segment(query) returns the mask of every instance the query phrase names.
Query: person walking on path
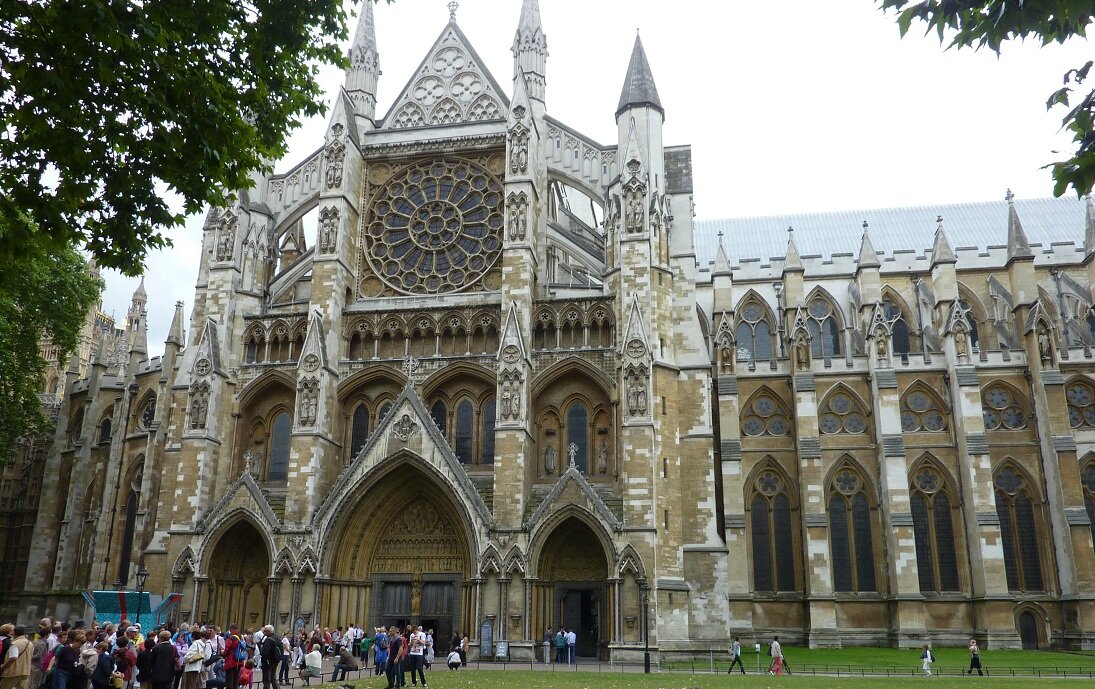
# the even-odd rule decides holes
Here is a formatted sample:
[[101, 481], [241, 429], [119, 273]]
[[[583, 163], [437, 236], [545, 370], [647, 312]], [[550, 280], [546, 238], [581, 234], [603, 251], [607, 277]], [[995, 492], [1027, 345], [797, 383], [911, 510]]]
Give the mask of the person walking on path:
[[737, 665], [743, 675], [745, 674], [744, 665], [741, 656], [741, 647], [739, 639], [736, 635], [733, 639], [731, 646], [730, 653], [732, 661], [728, 670], [728, 674], [731, 674], [734, 666]]
[[979, 676], [984, 676], [981, 663], [979, 648], [976, 639], [970, 639], [968, 649], [970, 656], [970, 665], [966, 674], [969, 675], [976, 669]]
[[931, 676], [931, 664], [936, 660], [928, 644], [924, 644], [922, 647], [922, 652], [921, 657], [923, 670], [926, 676]]
[[782, 649], [777, 636], [774, 636], [770, 646], [769, 653], [772, 658], [772, 663], [770, 667], [769, 674], [778, 676], [783, 674], [783, 656]]

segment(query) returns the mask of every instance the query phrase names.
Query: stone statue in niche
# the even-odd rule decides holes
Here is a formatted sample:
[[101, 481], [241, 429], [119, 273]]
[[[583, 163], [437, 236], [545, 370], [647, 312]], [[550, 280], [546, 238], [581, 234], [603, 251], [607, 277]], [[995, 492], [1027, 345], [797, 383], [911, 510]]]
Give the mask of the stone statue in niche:
[[549, 441], [544, 452], [544, 466], [546, 474], [554, 474], [556, 470], [556, 450], [553, 443]]
[[1044, 324], [1039, 326], [1037, 333], [1037, 341], [1040, 359], [1043, 364], [1048, 365], [1053, 365], [1053, 360], [1052, 341], [1048, 329]]
[[318, 404], [318, 391], [315, 381], [306, 383], [302, 386], [300, 394], [299, 413], [299, 418], [301, 426], [314, 426], [317, 420]]
[[520, 386], [519, 381], [511, 380], [504, 380], [503, 385], [501, 399], [501, 414], [503, 419], [518, 419], [520, 410]]
[[645, 383], [645, 377], [636, 373], [629, 376], [627, 394], [629, 414], [641, 416], [647, 414], [647, 395]]
[[805, 337], [801, 336], [796, 338], [794, 347], [795, 357], [795, 365], [797, 370], [808, 370], [810, 366], [810, 349]]
[[234, 251], [234, 232], [231, 226], [226, 226], [222, 232], [217, 246], [216, 257], [218, 261], [228, 261], [232, 259]]
[[626, 205], [626, 215], [625, 222], [628, 233], [637, 233], [642, 231], [644, 216], [642, 195], [637, 192], [633, 192], [628, 195]]
[[724, 344], [720, 350], [720, 371], [724, 374], [731, 374], [733, 371], [733, 350], [728, 345]]
[[957, 328], [954, 337], [955, 349], [958, 362], [963, 363], [967, 363], [969, 358], [968, 345], [968, 338], [964, 330]]
[[343, 180], [343, 166], [345, 154], [345, 145], [341, 138], [344, 128], [342, 124], [336, 123], [331, 130], [332, 140], [328, 145], [326, 152], [327, 164], [325, 179], [326, 188], [329, 190], [341, 187]]
[[190, 428], [195, 430], [206, 428], [207, 421], [209, 392], [207, 386], [202, 385], [191, 388], [191, 395], [190, 418], [191, 416]]
[[886, 333], [880, 331], [875, 334], [876, 343], [875, 343], [877, 358], [877, 362], [879, 366], [887, 366], [889, 362], [887, 338]]
[[337, 208], [326, 208], [320, 213], [319, 246], [320, 253], [334, 253], [337, 247], [337, 240], [339, 220], [339, 212]]
[[244, 454], [244, 472], [256, 476], [262, 476], [262, 454], [252, 449], [248, 449]]
[[516, 241], [524, 240], [527, 233], [527, 228], [528, 204], [522, 196], [511, 196], [509, 203], [509, 240]]
[[608, 449], [606, 440], [602, 440], [598, 449], [597, 460], [597, 472], [600, 474], [607, 474], [607, 467]]
[[510, 133], [511, 148], [510, 151], [510, 171], [514, 174], [523, 173], [527, 170], [528, 162], [529, 137], [527, 131], [523, 125], [518, 124]]

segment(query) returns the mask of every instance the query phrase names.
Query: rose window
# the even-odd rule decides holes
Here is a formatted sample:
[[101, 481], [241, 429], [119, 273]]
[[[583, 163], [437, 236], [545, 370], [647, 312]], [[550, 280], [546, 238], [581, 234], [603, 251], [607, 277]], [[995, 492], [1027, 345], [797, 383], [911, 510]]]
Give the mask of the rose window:
[[983, 412], [984, 422], [987, 430], [1012, 429], [1021, 429], [1027, 426], [1025, 415], [1010, 391], [1001, 386], [994, 386], [987, 391], [984, 396]]
[[434, 294], [460, 291], [477, 282], [496, 264], [501, 251], [501, 234], [503, 226], [502, 187], [496, 177], [470, 161], [444, 160], [413, 165], [390, 180], [378, 193], [366, 222], [364, 236], [365, 259], [379, 279], [395, 290], [410, 294]]

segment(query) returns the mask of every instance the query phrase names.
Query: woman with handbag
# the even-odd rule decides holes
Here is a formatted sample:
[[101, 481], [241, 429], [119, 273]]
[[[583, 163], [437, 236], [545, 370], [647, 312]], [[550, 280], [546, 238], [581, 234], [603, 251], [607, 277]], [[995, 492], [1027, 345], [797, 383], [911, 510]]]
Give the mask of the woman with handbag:
[[206, 639], [208, 632], [195, 632], [193, 636], [193, 640], [184, 656], [183, 677], [181, 685], [182, 689], [201, 689], [204, 685], [201, 676], [206, 660], [211, 657], [211, 650]]

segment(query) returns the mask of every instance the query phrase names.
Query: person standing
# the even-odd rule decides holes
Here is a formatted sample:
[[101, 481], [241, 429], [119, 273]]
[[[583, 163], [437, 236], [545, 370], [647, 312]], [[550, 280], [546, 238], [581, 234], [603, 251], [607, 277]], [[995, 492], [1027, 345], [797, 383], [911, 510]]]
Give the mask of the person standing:
[[28, 682], [29, 689], [38, 689], [42, 682], [42, 661], [49, 649], [49, 645], [48, 638], [51, 633], [51, 622], [49, 618], [43, 618], [40, 622], [38, 628], [38, 632], [32, 643], [31, 650], [31, 673]]
[[[238, 634], [238, 626], [234, 624], [229, 626], [229, 635], [225, 642], [224, 648], [222, 654], [225, 660], [225, 667], [226, 685], [227, 689], [238, 689], [238, 683], [240, 670], [243, 665], [243, 661], [239, 659], [237, 650], [240, 646], [242, 642]], [[242, 655], [246, 656], [245, 651]]]
[[420, 626], [415, 629], [410, 630], [407, 641], [408, 645], [407, 658], [413, 687], [418, 687], [418, 679], [420, 679], [423, 687], [428, 686], [423, 672], [425, 657], [426, 638], [422, 627]]
[[403, 640], [395, 626], [391, 626], [388, 631], [388, 653], [386, 669], [387, 689], [396, 689], [400, 686], [399, 681], [401, 654], [403, 647]]
[[728, 670], [728, 674], [731, 674], [734, 666], [737, 665], [743, 675], [745, 674], [744, 665], [741, 658], [741, 647], [739, 637], [735, 636], [731, 644], [730, 653], [732, 661]]
[[772, 663], [770, 667], [769, 674], [778, 676], [783, 674], [783, 652], [777, 636], [774, 636], [770, 646], [769, 653], [772, 658]]
[[109, 643], [105, 639], [97, 644], [95, 648], [98, 653], [95, 670], [92, 674], [91, 679], [91, 685], [92, 689], [111, 689], [111, 681], [113, 677], [115, 669], [115, 665], [113, 660], [109, 651]]
[[560, 626], [555, 636], [556, 660], [556, 664], [566, 662], [566, 634], [562, 626]]
[[[175, 675], [176, 657], [175, 649], [171, 643], [171, 633], [165, 630], [158, 633], [156, 646], [152, 649], [150, 661], [153, 689], [170, 689]], [[123, 641], [119, 639], [119, 644]]]
[[388, 636], [383, 627], [378, 627], [376, 631], [375, 638], [374, 674], [378, 676], [385, 673], [388, 656], [389, 641]]
[[922, 655], [921, 653], [922, 667], [926, 676], [931, 676], [931, 665], [935, 658], [928, 643], [922, 646]]
[[980, 658], [979, 647], [975, 639], [970, 639], [968, 649], [970, 656], [970, 665], [966, 674], [969, 675], [976, 669], [979, 676], [984, 676]]
[[569, 665], [576, 665], [576, 633], [572, 628], [568, 628], [566, 635]]
[[282, 658], [282, 642], [276, 637], [273, 625], [266, 625], [263, 629], [263, 638], [259, 652], [261, 663], [263, 689], [279, 689], [277, 671]]
[[292, 651], [292, 644], [290, 638], [288, 628], [283, 633], [280, 643], [281, 651], [281, 663], [279, 666], [279, 684], [289, 684], [290, 680], [289, 675], [290, 659]]
[[2, 669], [0, 669], [0, 689], [27, 689], [31, 670], [32, 649], [30, 640], [26, 636], [26, 629], [22, 626], [15, 626], [12, 633], [12, 639], [7, 652], [2, 661]]
[[184, 658], [182, 689], [202, 689], [201, 674], [207, 660], [212, 654], [205, 637], [207, 633], [201, 632], [192, 633], [193, 640]]

